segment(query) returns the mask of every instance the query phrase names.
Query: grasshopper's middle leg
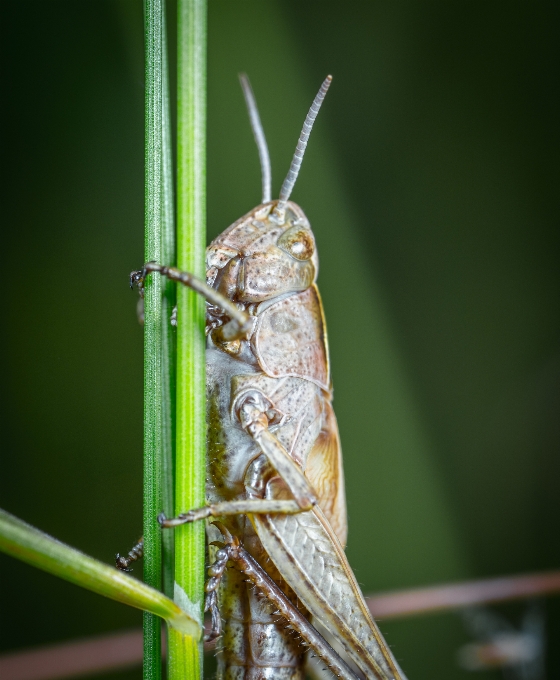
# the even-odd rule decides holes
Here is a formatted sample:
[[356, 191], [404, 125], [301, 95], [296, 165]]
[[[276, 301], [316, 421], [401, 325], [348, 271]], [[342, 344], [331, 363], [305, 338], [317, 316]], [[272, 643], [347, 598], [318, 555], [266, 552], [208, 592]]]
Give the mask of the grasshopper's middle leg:
[[212, 517], [254, 514], [296, 514], [303, 511], [295, 500], [285, 499], [272, 500], [261, 498], [268, 479], [277, 474], [263, 454], [251, 463], [245, 477], [245, 487], [248, 498], [240, 500], [226, 501], [207, 505], [179, 515], [175, 518], [167, 518], [162, 512], [158, 517], [158, 521], [163, 528], [170, 528]]
[[[270, 405], [268, 398], [261, 391], [255, 390], [240, 399], [234, 406], [242, 426], [258, 445], [289, 488], [300, 511], [310, 510], [317, 502], [316, 496], [305, 476], [276, 437], [268, 429], [268, 419], [266, 413]], [[221, 308], [232, 319], [219, 329], [222, 339], [227, 341], [246, 337], [253, 328], [254, 318], [239, 308], [230, 300], [204, 282], [187, 272], [153, 262], [147, 262], [142, 269], [131, 273], [130, 278], [131, 287], [137, 285], [142, 295], [145, 278], [151, 273], [156, 272], [193, 289], [213, 304]], [[292, 504], [284, 505], [264, 506], [259, 503], [251, 511], [257, 513], [283, 512], [290, 513], [296, 512]], [[237, 510], [233, 507], [228, 511], [208, 514], [244, 514], [250, 511], [239, 506]], [[194, 517], [198, 519], [208, 516], [207, 513]]]
[[168, 528], [210, 517], [245, 514], [295, 514], [312, 509], [317, 503], [315, 492], [301, 470], [275, 435], [269, 431], [266, 412], [270, 405], [265, 396], [255, 390], [234, 405], [242, 425], [260, 447], [268, 463], [282, 479], [294, 499], [271, 500], [262, 498], [261, 494], [264, 490], [264, 476], [268, 469], [260, 465], [257, 471], [254, 463], [249, 467], [245, 483], [248, 499], [222, 502], [191, 510], [169, 520], [162, 513], [157, 519], [163, 527]]

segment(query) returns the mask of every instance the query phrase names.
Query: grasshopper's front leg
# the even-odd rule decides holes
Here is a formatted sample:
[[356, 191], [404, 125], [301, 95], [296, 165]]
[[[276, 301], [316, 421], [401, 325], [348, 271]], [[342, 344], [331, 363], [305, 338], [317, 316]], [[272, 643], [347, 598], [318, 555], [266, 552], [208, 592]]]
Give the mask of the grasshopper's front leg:
[[[316, 496], [305, 476], [276, 437], [268, 429], [269, 422], [266, 413], [271, 405], [267, 397], [256, 389], [245, 394], [234, 404], [234, 408], [243, 427], [255, 441], [289, 488], [300, 511], [310, 510], [317, 502]], [[157, 272], [192, 289], [202, 295], [206, 300], [222, 309], [232, 319], [218, 330], [222, 340], [229, 341], [246, 337], [253, 328], [254, 318], [248, 314], [219, 292], [188, 272], [153, 262], [147, 262], [142, 269], [131, 273], [130, 278], [131, 287], [137, 286], [143, 296], [144, 281], [150, 273]], [[204, 514], [207, 510], [201, 508], [192, 518], [184, 521], [192, 521], [216, 514], [244, 514], [248, 512], [284, 512], [275, 505], [273, 510], [261, 505], [260, 511], [255, 504], [253, 510], [242, 509], [219, 512]], [[285, 513], [294, 513], [293, 505], [285, 505]], [[167, 522], [172, 520], [161, 520]]]
[[[244, 338], [252, 330], [254, 319], [230, 300], [198, 278], [188, 272], [182, 271], [176, 268], [163, 265], [153, 262], [147, 262], [141, 270], [133, 271], [130, 275], [130, 288], [137, 286], [142, 297], [146, 277], [151, 273], [157, 272], [173, 281], [176, 281], [190, 288], [201, 295], [210, 303], [220, 308], [230, 317], [230, 321], [216, 330], [221, 341], [228, 342]], [[176, 315], [174, 319], [176, 326]]]

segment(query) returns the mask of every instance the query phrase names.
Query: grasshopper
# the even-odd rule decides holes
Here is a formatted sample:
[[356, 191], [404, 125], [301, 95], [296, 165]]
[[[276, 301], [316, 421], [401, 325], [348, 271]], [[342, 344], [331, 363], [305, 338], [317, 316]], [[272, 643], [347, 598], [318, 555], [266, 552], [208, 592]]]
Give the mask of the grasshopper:
[[[170, 519], [160, 515], [159, 522], [165, 528], [206, 519], [212, 562], [206, 587], [206, 610], [212, 612], [212, 637], [218, 638], [220, 679], [255, 679], [302, 680], [307, 645], [340, 677], [351, 680], [363, 677], [384, 680], [406, 680], [370, 614], [344, 552], [347, 531], [344, 480], [338, 428], [333, 408], [326, 328], [317, 284], [318, 258], [314, 235], [303, 210], [289, 199], [299, 171], [311, 129], [332, 79], [326, 77], [309, 111], [278, 200], [271, 200], [270, 159], [260, 119], [248, 78], [240, 77], [261, 162], [263, 187], [262, 203], [230, 226], [208, 246], [206, 253], [206, 283], [174, 268], [151, 262], [131, 275], [131, 284], [141, 288], [147, 275], [156, 272], [192, 288], [207, 299], [207, 345], [208, 461], [207, 504]], [[141, 554], [141, 543], [117, 561], [124, 569]], [[328, 637], [339, 650], [335, 651], [324, 637]]]

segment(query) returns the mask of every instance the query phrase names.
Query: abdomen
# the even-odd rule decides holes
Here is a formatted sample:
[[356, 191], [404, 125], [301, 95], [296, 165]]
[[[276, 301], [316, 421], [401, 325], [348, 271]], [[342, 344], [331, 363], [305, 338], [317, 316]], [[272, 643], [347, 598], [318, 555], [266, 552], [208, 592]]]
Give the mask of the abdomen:
[[[238, 360], [211, 346], [207, 353], [208, 429], [208, 469], [207, 502], [211, 503], [245, 497], [244, 478], [250, 462], [263, 453], [236, 420], [231, 408], [238, 386], [254, 385], [270, 398], [286, 417], [285, 425], [275, 429], [274, 433], [303, 468], [309, 453], [320, 436], [323, 420], [322, 391], [316, 384], [301, 378], [273, 378], [265, 375], [257, 367]], [[218, 679], [223, 680], [303, 680], [304, 647], [299, 646], [299, 638], [274, 612], [274, 607], [257, 593], [236, 568], [230, 565], [226, 570], [219, 592], [220, 611], [223, 622], [223, 634], [218, 643]], [[286, 595], [297, 605], [297, 600], [268, 558], [249, 520], [244, 516], [219, 518], [278, 584]]]
[[[250, 584], [245, 582], [246, 577], [233, 567], [228, 567], [220, 592], [220, 609], [224, 622], [224, 632], [218, 643], [218, 680], [303, 680], [305, 675], [303, 669], [303, 647], [299, 647], [299, 640], [296, 636], [290, 635], [285, 628], [286, 622], [274, 614], [272, 605], [255, 591]], [[245, 546], [262, 566], [268, 567], [271, 576], [285, 589], [285, 585], [272, 570], [272, 565], [267, 563], [265, 554], [248, 520], [244, 520], [246, 531], [241, 538]]]

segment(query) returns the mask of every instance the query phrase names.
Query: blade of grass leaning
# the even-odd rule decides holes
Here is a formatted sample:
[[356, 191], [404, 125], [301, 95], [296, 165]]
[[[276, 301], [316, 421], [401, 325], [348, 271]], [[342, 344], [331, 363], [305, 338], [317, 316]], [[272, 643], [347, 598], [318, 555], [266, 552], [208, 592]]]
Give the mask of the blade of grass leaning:
[[[162, 403], [163, 453], [163, 478], [162, 493], [163, 511], [168, 516], [172, 516], [174, 512], [175, 471], [174, 466], [175, 453], [176, 383], [176, 334], [170, 322], [172, 311], [176, 303], [176, 285], [167, 279], [163, 281], [164, 288], [162, 318], [162, 361], [163, 383]], [[172, 148], [167, 43], [167, 33], [165, 17], [165, 3], [163, 4], [162, 40], [163, 60], [162, 139], [163, 190], [162, 237], [162, 263], [175, 266], [176, 259], [173, 176], [173, 155]], [[168, 597], [173, 597], [174, 580], [174, 538], [172, 530], [162, 533], [163, 553], [163, 591]]]
[[[161, 531], [156, 519], [163, 506], [163, 378], [162, 297], [163, 283], [160, 277], [152, 276], [146, 281], [144, 299], [144, 490], [143, 517], [144, 555], [144, 582], [159, 590], [162, 586], [162, 556]], [[162, 253], [163, 181], [162, 139], [163, 65], [163, 0], [146, 0], [144, 4], [145, 20], [145, 261], [161, 261]], [[161, 620], [150, 613], [145, 612], [143, 625], [144, 633], [144, 653], [143, 674], [144, 680], [160, 680], [162, 671], [161, 662]]]
[[103, 563], [53, 538], [3, 510], [0, 509], [0, 550], [31, 565], [99, 594], [128, 605], [150, 612], [152, 616], [165, 619], [178, 638], [200, 639], [202, 630], [198, 622], [165, 595], [121, 571]]
[[[178, 0], [178, 68], [177, 165], [177, 266], [205, 279], [206, 163], [205, 135], [206, 131], [206, 32], [207, 12], [205, 0]], [[178, 311], [177, 354], [176, 513], [203, 505], [205, 498], [205, 459], [206, 437], [205, 400], [205, 301], [187, 289], [180, 286], [177, 291]], [[204, 569], [205, 551], [203, 522], [175, 528], [175, 601], [196, 619], [202, 621], [204, 594]], [[202, 644], [191, 639], [181, 638], [170, 631], [168, 646], [169, 680], [199, 680], [202, 672]]]

